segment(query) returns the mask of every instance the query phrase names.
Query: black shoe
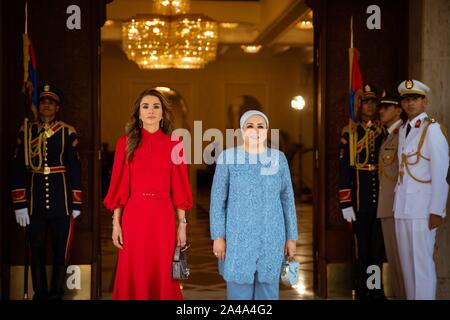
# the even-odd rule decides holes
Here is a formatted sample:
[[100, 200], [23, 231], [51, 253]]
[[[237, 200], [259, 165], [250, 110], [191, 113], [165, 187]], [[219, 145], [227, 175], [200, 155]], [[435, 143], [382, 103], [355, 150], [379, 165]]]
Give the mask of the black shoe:
[[355, 298], [356, 300], [360, 300], [364, 301], [365, 300], [369, 300], [370, 298], [369, 292], [368, 292], [364, 290], [356, 290], [355, 294]]
[[387, 299], [383, 291], [384, 290], [375, 290], [371, 292], [371, 300], [387, 300]]
[[35, 301], [46, 301], [48, 300], [48, 296], [47, 294], [39, 293], [34, 293], [32, 300]]
[[59, 294], [50, 294], [48, 298], [49, 301], [59, 301], [63, 300], [63, 295]]

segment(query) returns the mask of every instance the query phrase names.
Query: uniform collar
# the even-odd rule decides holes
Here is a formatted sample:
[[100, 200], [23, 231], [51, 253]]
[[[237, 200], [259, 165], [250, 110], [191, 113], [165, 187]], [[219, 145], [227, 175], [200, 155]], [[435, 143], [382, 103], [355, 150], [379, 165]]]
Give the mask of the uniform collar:
[[370, 117], [361, 115], [360, 118], [360, 122], [362, 123], [366, 123], [370, 121], [374, 122], [375, 117]]
[[389, 135], [398, 128], [402, 125], [402, 120], [400, 119], [398, 120], [387, 129]]
[[416, 122], [419, 120], [421, 120], [427, 117], [428, 116], [426, 112], [423, 112], [417, 116], [416, 117], [412, 119], [407, 121], [408, 122], [406, 123], [411, 125], [411, 127], [415, 127]]
[[38, 126], [39, 130], [41, 130], [45, 128], [52, 128], [56, 123], [57, 125], [58, 121], [56, 118], [51, 121], [52, 122], [47, 123], [40, 121], [38, 121]]

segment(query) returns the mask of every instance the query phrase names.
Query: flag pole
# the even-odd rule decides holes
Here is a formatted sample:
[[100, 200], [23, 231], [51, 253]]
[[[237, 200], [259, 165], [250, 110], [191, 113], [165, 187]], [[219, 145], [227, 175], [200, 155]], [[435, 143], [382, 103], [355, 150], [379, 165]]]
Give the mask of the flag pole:
[[351, 32], [351, 43], [350, 48], [353, 48], [353, 16], [351, 16], [350, 26]]
[[[25, 11], [24, 30], [23, 41], [24, 41], [23, 45], [24, 65], [24, 79], [23, 81], [25, 82], [28, 76], [28, 62], [26, 58], [25, 57], [27, 56], [28, 44], [27, 26], [28, 14], [27, 1], [25, 1]], [[28, 122], [29, 120], [27, 116], [25, 116], [24, 121], [23, 127], [24, 133], [24, 148], [25, 164], [28, 169], [29, 164], [28, 145]], [[27, 89], [25, 88], [25, 97], [26, 113], [28, 108], [27, 101]]]
[[25, 26], [24, 31], [25, 29], [25, 34], [27, 34], [27, 24], [28, 14], [27, 5], [27, 1], [25, 1]]
[[[24, 273], [23, 296], [23, 300], [28, 300], [28, 289], [29, 257], [30, 252], [28, 235], [26, 226], [23, 229], [25, 237], [25, 250]], [[29, 47], [28, 30], [27, 26], [28, 22], [28, 13], [27, 0], [25, 2], [25, 22], [23, 40], [24, 52], [24, 81], [27, 81], [28, 77], [28, 62], [27, 60]], [[29, 139], [28, 134], [28, 130], [29, 118], [25, 115], [23, 127], [24, 133], [24, 139], [23, 143], [24, 147], [24, 152], [25, 164], [28, 170], [29, 166], [29, 156], [28, 141]], [[28, 111], [28, 100], [32, 101], [31, 97], [27, 98], [30, 94], [26, 86], [25, 88], [25, 96], [26, 114]]]
[[[356, 155], [355, 157], [356, 150], [355, 146], [356, 142], [355, 130], [356, 130], [355, 122], [353, 120], [352, 116], [355, 115], [356, 106], [354, 104], [355, 100], [353, 96], [354, 101], [353, 102], [353, 109], [351, 112], [349, 119], [349, 146], [350, 166], [355, 166]], [[358, 53], [354, 51], [353, 32], [353, 16], [351, 16], [350, 23], [350, 38], [349, 61], [349, 72], [350, 70], [349, 79], [349, 85], [350, 91], [352, 87], [353, 65], [354, 55]], [[354, 264], [357, 264], [359, 259], [358, 250], [358, 241], [355, 233], [353, 232], [353, 240], [354, 260], [355, 258]], [[357, 290], [353, 289], [351, 294], [354, 296]], [[352, 224], [349, 223], [351, 231], [353, 231]]]
[[[354, 137], [354, 122], [351, 115], [350, 114], [349, 121], [349, 148], [350, 166], [354, 166], [355, 154], [354, 155], [355, 147], [354, 149], [355, 144]], [[351, 91], [352, 82], [353, 62], [354, 56], [353, 58], [354, 53], [353, 46], [353, 16], [351, 16], [350, 23], [350, 39], [349, 60], [349, 88]]]

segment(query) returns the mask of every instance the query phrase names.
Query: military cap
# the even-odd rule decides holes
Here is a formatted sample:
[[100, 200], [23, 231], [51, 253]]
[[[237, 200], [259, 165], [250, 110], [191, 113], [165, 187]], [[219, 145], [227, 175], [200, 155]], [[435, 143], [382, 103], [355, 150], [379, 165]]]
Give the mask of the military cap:
[[426, 97], [430, 91], [429, 87], [423, 83], [417, 80], [406, 80], [402, 82], [401, 82], [398, 87], [398, 91], [402, 98], [409, 96], [421, 96]]
[[365, 84], [363, 88], [362, 101], [364, 101], [372, 99], [377, 99], [377, 88], [369, 84]]
[[44, 83], [43, 85], [39, 87], [38, 91], [38, 95], [39, 99], [40, 100], [44, 98], [48, 98], [51, 99], [60, 104], [63, 102], [63, 94], [61, 90], [54, 86], [48, 83]]
[[393, 105], [397, 107], [401, 108], [400, 102], [401, 98], [398, 94], [394, 93], [389, 93], [383, 92], [382, 96], [380, 100], [377, 105], [377, 107], [386, 107], [390, 105]]

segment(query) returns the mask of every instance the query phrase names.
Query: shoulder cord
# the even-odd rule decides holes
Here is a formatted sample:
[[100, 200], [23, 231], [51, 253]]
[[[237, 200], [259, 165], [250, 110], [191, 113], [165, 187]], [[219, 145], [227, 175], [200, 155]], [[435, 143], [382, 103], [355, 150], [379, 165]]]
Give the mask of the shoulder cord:
[[[31, 168], [31, 169], [36, 171], [41, 169], [42, 167], [42, 162], [43, 158], [42, 153], [42, 145], [45, 141], [46, 140], [45, 131], [39, 134], [38, 137], [38, 143], [33, 147], [31, 142], [32, 140], [32, 126], [30, 126], [28, 130], [28, 136], [27, 147], [29, 151], [28, 153], [29, 159], [29, 164]], [[33, 158], [37, 156], [38, 158], [38, 163], [36, 166], [33, 162]]]
[[[430, 161], [430, 159], [426, 157], [421, 154], [421, 150], [423, 146], [426, 136], [429, 127], [432, 122], [428, 121], [428, 122], [425, 128], [422, 133], [419, 143], [417, 152], [414, 153], [409, 155], [402, 153], [402, 159], [400, 167], [401, 172], [403, 173], [403, 168], [406, 168], [406, 170], [411, 177], [412, 178], [416, 181], [420, 183], [431, 183], [432, 180], [423, 180], [419, 179], [413, 175], [412, 174], [409, 167], [410, 166], [418, 164], [421, 157], [425, 160]], [[416, 157], [416, 160], [413, 162], [408, 162], [408, 158], [412, 158], [410, 157]]]
[[[356, 169], [360, 169], [364, 167], [368, 163], [369, 159], [369, 154], [375, 151], [375, 139], [381, 134], [381, 130], [377, 129], [378, 130], [372, 130], [366, 127], [364, 136], [358, 141], [358, 138], [357, 131], [355, 131], [355, 141], [357, 141], [355, 145], [354, 153], [357, 157], [355, 164]], [[365, 158], [363, 162], [358, 161], [359, 157], [357, 156], [363, 151], [361, 150], [365, 150]], [[362, 148], [358, 153], [358, 147]]]

